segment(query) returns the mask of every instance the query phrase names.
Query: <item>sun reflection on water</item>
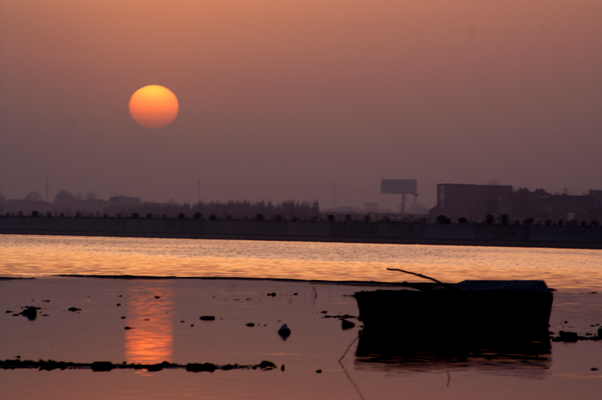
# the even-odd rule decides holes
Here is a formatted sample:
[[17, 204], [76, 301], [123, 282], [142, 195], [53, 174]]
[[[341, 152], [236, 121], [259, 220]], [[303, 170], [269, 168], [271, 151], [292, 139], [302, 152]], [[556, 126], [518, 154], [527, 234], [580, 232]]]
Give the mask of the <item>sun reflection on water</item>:
[[173, 289], [166, 286], [164, 282], [147, 282], [142, 283], [132, 282], [132, 286], [128, 290], [128, 296], [126, 300], [126, 324], [130, 329], [125, 329], [125, 356], [127, 363], [146, 364], [158, 364], [164, 361], [172, 362], [173, 353], [173, 320], [174, 298]]

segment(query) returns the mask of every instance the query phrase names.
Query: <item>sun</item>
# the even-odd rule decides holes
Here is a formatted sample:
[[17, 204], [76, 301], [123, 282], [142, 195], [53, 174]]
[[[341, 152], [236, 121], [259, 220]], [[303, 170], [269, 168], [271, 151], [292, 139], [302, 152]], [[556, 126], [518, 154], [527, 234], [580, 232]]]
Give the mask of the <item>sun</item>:
[[129, 110], [132, 117], [137, 123], [147, 128], [156, 129], [164, 127], [174, 121], [178, 114], [179, 110], [179, 106], [178, 99], [172, 91], [165, 87], [158, 85], [148, 85], [137, 90], [131, 97], [129, 104]]

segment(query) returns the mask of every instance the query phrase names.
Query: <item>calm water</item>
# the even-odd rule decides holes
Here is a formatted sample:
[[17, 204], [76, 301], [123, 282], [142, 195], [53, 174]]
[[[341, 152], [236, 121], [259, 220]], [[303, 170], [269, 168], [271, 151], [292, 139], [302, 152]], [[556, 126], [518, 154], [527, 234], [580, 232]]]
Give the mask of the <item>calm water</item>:
[[[557, 290], [550, 322], [552, 331], [569, 330], [583, 335], [596, 333], [602, 318], [602, 251], [480, 247], [158, 239], [0, 235], [0, 276], [30, 276], [44, 279], [0, 281], [0, 358], [49, 359], [78, 362], [107, 361], [118, 363], [200, 362], [254, 364], [266, 359], [287, 367], [284, 371], [220, 371], [196, 374], [174, 369], [158, 372], [124, 370], [100, 373], [83, 370], [52, 371], [22, 370], [0, 370], [0, 398], [5, 399], [204, 399], [395, 399], [405, 397], [417, 399], [598, 399], [602, 388], [602, 342], [552, 343], [551, 352], [535, 359], [520, 354], [506, 358], [476, 357], [459, 363], [442, 360], [383, 362], [356, 358], [354, 343], [361, 325], [342, 331], [340, 319], [324, 317], [323, 311], [333, 315], [358, 315], [352, 294], [367, 287], [295, 281], [216, 279], [136, 280], [60, 277], [56, 274], [130, 275], [196, 277], [251, 277], [349, 281], [379, 281], [418, 280], [412, 276], [386, 271], [387, 267], [407, 269], [452, 282], [468, 279], [542, 279]], [[8, 313], [30, 305], [40, 307], [41, 316], [34, 321]], [[293, 330], [290, 338], [283, 342], [276, 332], [284, 322]], [[201, 315], [216, 315], [214, 322], [199, 321]], [[351, 344], [349, 352], [339, 364], [338, 360]], [[81, 312], [69, 312], [69, 307], [81, 308]]]
[[195, 277], [244, 277], [331, 280], [348, 280], [393, 282], [413, 278], [407, 275], [386, 271], [387, 267], [411, 270], [449, 282], [455, 282], [467, 279], [544, 279], [551, 288], [577, 290], [597, 290], [602, 288], [602, 250], [526, 248], [408, 245], [290, 242], [136, 238], [0, 235], [0, 276], [42, 276], [62, 274], [125, 275]]

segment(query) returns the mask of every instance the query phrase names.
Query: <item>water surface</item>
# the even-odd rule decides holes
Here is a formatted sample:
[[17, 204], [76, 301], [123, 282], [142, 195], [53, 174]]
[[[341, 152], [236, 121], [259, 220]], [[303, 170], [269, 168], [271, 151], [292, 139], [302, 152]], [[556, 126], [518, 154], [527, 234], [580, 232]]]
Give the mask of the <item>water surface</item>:
[[[93, 372], [89, 370], [44, 371], [30, 370], [0, 370], [0, 398], [39, 399], [173, 399], [192, 398], [215, 399], [396, 399], [404, 396], [415, 399], [598, 399], [602, 385], [602, 341], [553, 342], [550, 352], [536, 357], [520, 354], [469, 358], [463, 361], [442, 359], [412, 360], [367, 360], [354, 354], [360, 325], [353, 293], [371, 287], [313, 282], [308, 280], [343, 281], [381, 281], [420, 280], [412, 276], [386, 271], [386, 267], [407, 269], [453, 283], [466, 279], [543, 279], [556, 290], [549, 330], [557, 334], [561, 330], [594, 335], [602, 322], [602, 250], [285, 242], [0, 235], [0, 276], [39, 278], [31, 280], [0, 280], [0, 358], [45, 359], [79, 362], [110, 361], [114, 363], [155, 363], [166, 361], [179, 363], [256, 364], [266, 359], [286, 368], [269, 371], [242, 370], [190, 373], [182, 370]], [[124, 275], [186, 277], [181, 279], [131, 279], [55, 277], [59, 274]], [[34, 322], [15, 314], [25, 306], [40, 306], [40, 315]], [[340, 320], [325, 315], [347, 315], [357, 326], [343, 331]], [[276, 332], [284, 322], [293, 330], [286, 342]], [[252, 280], [236, 278], [266, 278], [299, 279], [295, 281]], [[200, 315], [215, 315], [214, 322], [200, 321]], [[67, 311], [71, 307], [81, 308], [78, 312]]]
[[399, 268], [418, 272], [448, 282], [456, 282], [466, 279], [543, 279], [552, 287], [559, 289], [596, 290], [602, 286], [602, 250], [494, 247], [372, 244], [221, 240], [50, 236], [0, 235], [0, 276], [43, 276], [61, 274], [125, 275], [199, 277], [244, 277], [348, 281], [352, 280], [393, 282], [410, 278], [386, 270], [386, 268]]

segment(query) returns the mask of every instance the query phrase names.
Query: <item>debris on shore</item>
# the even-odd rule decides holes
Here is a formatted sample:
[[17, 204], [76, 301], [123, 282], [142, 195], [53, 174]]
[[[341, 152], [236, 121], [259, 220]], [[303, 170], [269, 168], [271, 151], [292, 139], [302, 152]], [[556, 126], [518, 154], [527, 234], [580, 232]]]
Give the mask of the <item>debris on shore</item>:
[[115, 364], [109, 361], [95, 361], [91, 363], [82, 363], [48, 360], [40, 360], [36, 361], [30, 360], [8, 359], [6, 360], [0, 360], [0, 368], [5, 370], [24, 369], [37, 369], [41, 371], [63, 370], [70, 369], [89, 369], [95, 372], [108, 372], [117, 369], [122, 369], [145, 370], [152, 372], [157, 372], [166, 369], [184, 369], [189, 372], [213, 372], [217, 370], [249, 369], [266, 371], [278, 368], [273, 362], [265, 360], [258, 364], [254, 365], [244, 365], [234, 364], [218, 365], [211, 363], [193, 363], [183, 364], [171, 363], [166, 361], [156, 364], [145, 364], [129, 363]]
[[576, 332], [566, 331], [559, 331], [558, 336], [552, 338], [552, 342], [566, 342], [589, 341], [595, 341], [602, 340], [602, 328], [599, 328], [597, 334], [597, 335], [590, 334], [586, 334], [586, 336], [579, 336]]

